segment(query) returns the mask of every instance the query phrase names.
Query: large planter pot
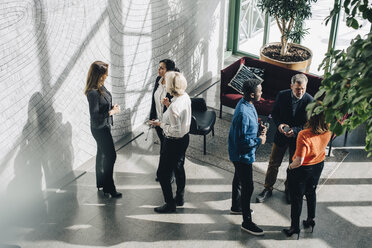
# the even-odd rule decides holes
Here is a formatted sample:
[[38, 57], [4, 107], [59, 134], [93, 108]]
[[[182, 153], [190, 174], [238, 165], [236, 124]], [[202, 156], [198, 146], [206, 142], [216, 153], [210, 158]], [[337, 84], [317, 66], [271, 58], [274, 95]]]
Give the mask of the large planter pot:
[[275, 45], [279, 45], [280, 47], [281, 43], [279, 42], [271, 42], [273, 43], [268, 43], [263, 46], [260, 50], [260, 59], [269, 63], [271, 63], [282, 67], [300, 71], [303, 72], [309, 72], [312, 57], [312, 53], [311, 50], [305, 47], [298, 44], [291, 43], [290, 46], [292, 47], [296, 47], [301, 48], [308, 51], [310, 55], [309, 59], [303, 61], [297, 62], [285, 62], [270, 58], [262, 54], [263, 49], [264, 49], [269, 46]]

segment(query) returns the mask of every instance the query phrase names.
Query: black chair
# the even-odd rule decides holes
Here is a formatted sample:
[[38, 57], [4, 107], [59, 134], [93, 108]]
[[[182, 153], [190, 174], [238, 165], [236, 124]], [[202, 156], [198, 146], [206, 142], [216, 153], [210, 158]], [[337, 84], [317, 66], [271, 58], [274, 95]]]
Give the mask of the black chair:
[[204, 155], [206, 155], [206, 135], [212, 131], [212, 135], [214, 136], [214, 126], [216, 119], [216, 115], [215, 111], [209, 110], [207, 110], [206, 101], [202, 98], [191, 98], [192, 119], [191, 121], [190, 134], [199, 135], [203, 135], [204, 137]]

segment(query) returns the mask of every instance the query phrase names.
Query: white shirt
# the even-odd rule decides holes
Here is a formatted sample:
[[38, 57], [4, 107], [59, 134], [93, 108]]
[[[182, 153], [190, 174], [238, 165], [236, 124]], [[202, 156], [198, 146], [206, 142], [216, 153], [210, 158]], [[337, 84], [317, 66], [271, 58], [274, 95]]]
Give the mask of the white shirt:
[[162, 99], [165, 98], [167, 93], [165, 84], [162, 84], [163, 79], [162, 77], [159, 81], [159, 85], [157, 89], [154, 94], [154, 98], [156, 111], [158, 120], [162, 121], [163, 114], [164, 104], [162, 104]]
[[191, 111], [191, 101], [189, 95], [186, 93], [180, 96], [176, 96], [172, 98], [172, 102], [166, 111], [163, 115], [163, 119], [160, 126], [163, 130], [164, 134], [169, 137], [181, 138], [190, 131], [191, 119], [192, 112]]

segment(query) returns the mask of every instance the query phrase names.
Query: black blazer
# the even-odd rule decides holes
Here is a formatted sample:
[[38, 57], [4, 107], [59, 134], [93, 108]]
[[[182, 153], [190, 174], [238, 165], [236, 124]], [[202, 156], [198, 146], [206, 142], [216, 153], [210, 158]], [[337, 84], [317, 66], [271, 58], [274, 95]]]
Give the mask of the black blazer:
[[292, 102], [291, 89], [280, 91], [276, 98], [273, 108], [272, 113], [272, 117], [276, 127], [283, 123], [287, 124], [293, 129], [294, 133], [294, 137], [289, 138], [284, 135], [278, 131], [277, 127], [274, 139], [275, 144], [282, 146], [287, 144], [293, 147], [297, 146], [296, 145], [296, 141], [298, 133], [302, 130], [307, 120], [307, 116], [306, 109], [307, 104], [313, 101], [313, 97], [306, 92], [299, 102], [296, 110], [294, 116], [292, 109]]
[[109, 112], [112, 108], [112, 97], [109, 91], [103, 86], [102, 87], [103, 95], [101, 95], [99, 91], [95, 89], [88, 91], [87, 95], [88, 103], [89, 101], [89, 106], [90, 118], [91, 128], [98, 129], [106, 127], [110, 127], [110, 125], [113, 125], [113, 117], [109, 116]]
[[[158, 119], [156, 109], [155, 101], [154, 96], [155, 92], [157, 89], [159, 85], [159, 81], [161, 78], [159, 75], [156, 79], [155, 85], [152, 94], [152, 102], [151, 106], [150, 115], [149, 119], [151, 120], [154, 119]], [[167, 91], [166, 97], [171, 101], [172, 97]], [[163, 113], [167, 110], [166, 106], [164, 106]]]

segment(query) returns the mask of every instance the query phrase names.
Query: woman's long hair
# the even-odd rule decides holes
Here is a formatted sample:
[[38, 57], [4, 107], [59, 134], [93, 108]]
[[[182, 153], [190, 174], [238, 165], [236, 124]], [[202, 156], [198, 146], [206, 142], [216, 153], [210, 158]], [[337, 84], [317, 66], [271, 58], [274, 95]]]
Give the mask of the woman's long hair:
[[101, 77], [106, 74], [107, 74], [108, 70], [108, 64], [101, 61], [96, 61], [91, 64], [91, 65], [89, 69], [86, 84], [86, 86], [84, 90], [84, 94], [87, 95], [88, 91], [92, 90], [93, 89], [97, 89], [101, 95], [103, 94], [102, 89], [101, 89], [104, 83], [104, 81]]
[[322, 134], [328, 131], [329, 131], [329, 124], [325, 122], [325, 116], [323, 111], [322, 113], [310, 117], [310, 118], [305, 125], [305, 128], [310, 128], [313, 133], [316, 134]]

